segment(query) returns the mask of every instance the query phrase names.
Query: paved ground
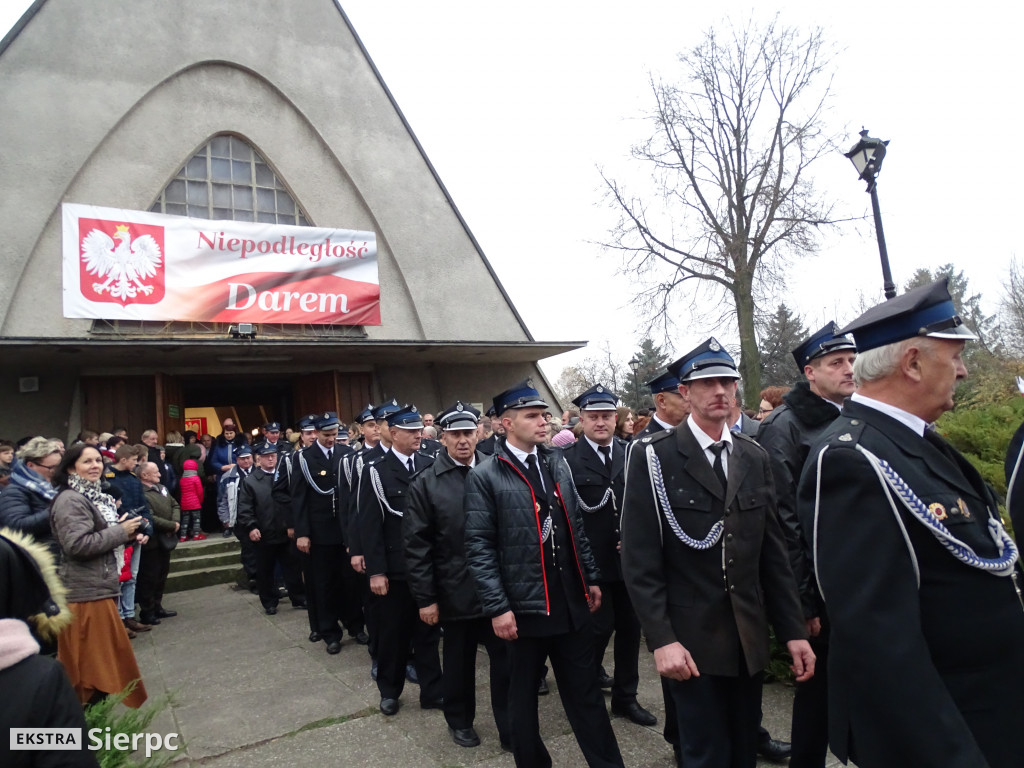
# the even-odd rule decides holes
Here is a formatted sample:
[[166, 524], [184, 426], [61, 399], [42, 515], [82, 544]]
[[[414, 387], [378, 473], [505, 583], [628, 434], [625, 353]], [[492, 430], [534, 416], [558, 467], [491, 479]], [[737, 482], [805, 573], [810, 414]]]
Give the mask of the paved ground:
[[[306, 613], [283, 602], [277, 616], [266, 616], [256, 597], [226, 584], [166, 596], [166, 605], [180, 614], [132, 641], [151, 699], [174, 691], [175, 703], [156, 718], [149, 731], [180, 734], [186, 746], [175, 755], [176, 764], [225, 768], [254, 768], [301, 765], [346, 765], [430, 768], [436, 766], [514, 766], [512, 756], [501, 751], [486, 692], [486, 654], [479, 655], [477, 728], [483, 743], [474, 749], [459, 748], [450, 741], [441, 711], [420, 711], [417, 688], [408, 686], [398, 715], [388, 718], [378, 713], [379, 694], [369, 675], [369, 658], [365, 648], [347, 639], [339, 655], [328, 656], [323, 643], [309, 643]], [[658, 727], [648, 729], [614, 717], [613, 726], [627, 766], [671, 768], [671, 752]], [[580, 766], [583, 762], [559, 702], [551, 676], [552, 694], [541, 698], [541, 732], [557, 766]], [[788, 738], [792, 690], [771, 684], [765, 688], [765, 724], [774, 736]], [[661, 695], [650, 655], [642, 651], [640, 702], [662, 719]]]

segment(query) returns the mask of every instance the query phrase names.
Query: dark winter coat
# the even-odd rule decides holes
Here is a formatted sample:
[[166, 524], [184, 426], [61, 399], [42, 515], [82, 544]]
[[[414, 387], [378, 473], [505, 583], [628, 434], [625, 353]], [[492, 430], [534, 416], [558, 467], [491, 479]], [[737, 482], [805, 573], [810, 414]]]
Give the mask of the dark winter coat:
[[811, 391], [808, 382], [799, 382], [783, 397], [784, 403], [778, 407], [762, 422], [756, 440], [768, 452], [774, 481], [778, 513], [789, 551], [791, 566], [799, 589], [805, 618], [822, 616], [822, 606], [814, 578], [810, 551], [805, 545], [797, 512], [796, 488], [811, 447], [840, 415], [840, 409]]
[[0, 493], [0, 528], [4, 526], [30, 534], [38, 541], [48, 543], [52, 541], [52, 536], [49, 519], [49, 511], [50, 501], [44, 497], [12, 482]]
[[[492, 618], [507, 612], [547, 615], [550, 598], [543, 565], [542, 526], [533, 492], [525, 476], [506, 456], [503, 437], [495, 454], [483, 460], [469, 473], [465, 498], [467, 559], [485, 615]], [[560, 450], [539, 446], [538, 452], [555, 484], [554, 495], [556, 503], [562, 503], [569, 525], [573, 559], [584, 588], [595, 585], [600, 577], [571, 488], [572, 478]]]
[[262, 544], [282, 543], [287, 541], [288, 522], [285, 516], [286, 508], [276, 503], [273, 498], [274, 475], [257, 468], [241, 481], [238, 487], [236, 527], [248, 533], [257, 528], [260, 532]]
[[163, 485], [158, 484], [147, 488], [144, 485], [144, 497], [149, 507], [155, 531], [158, 535], [152, 536], [144, 547], [148, 549], [155, 549], [160, 547], [159, 535], [175, 533], [175, 523], [180, 523], [180, 506], [171, 494]]
[[[409, 489], [409, 504], [402, 521], [409, 586], [418, 607], [426, 607], [437, 602], [442, 622], [482, 617], [483, 611], [476, 593], [476, 586], [467, 566], [465, 548], [465, 514], [463, 500], [467, 476], [470, 468], [453, 460], [446, 451], [441, 451], [432, 465], [417, 475]], [[476, 462], [482, 461], [485, 455], [477, 453]]]
[[[612, 465], [610, 470], [606, 467], [603, 459], [584, 437], [562, 450], [571, 471], [573, 482], [583, 503], [593, 511], [580, 510], [589, 543], [603, 582], [622, 581], [620, 557], [618, 550], [620, 538], [620, 517], [624, 493], [626, 441], [614, 438], [611, 448]], [[611, 493], [606, 502], [599, 505], [610, 487]]]

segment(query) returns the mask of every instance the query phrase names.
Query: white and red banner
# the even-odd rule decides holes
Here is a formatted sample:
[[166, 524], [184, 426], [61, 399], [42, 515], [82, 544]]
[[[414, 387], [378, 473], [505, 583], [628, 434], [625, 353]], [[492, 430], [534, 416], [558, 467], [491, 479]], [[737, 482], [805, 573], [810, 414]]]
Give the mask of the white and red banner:
[[376, 239], [374, 232], [211, 220], [67, 203], [63, 204], [63, 316], [77, 318], [217, 322], [259, 322], [311, 324], [379, 325], [381, 321]]

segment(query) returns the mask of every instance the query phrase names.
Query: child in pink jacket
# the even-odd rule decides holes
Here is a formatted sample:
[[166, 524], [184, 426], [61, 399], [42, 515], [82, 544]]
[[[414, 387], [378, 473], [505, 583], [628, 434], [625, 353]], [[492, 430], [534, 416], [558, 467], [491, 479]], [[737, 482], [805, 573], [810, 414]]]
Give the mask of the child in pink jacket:
[[183, 542], [190, 539], [199, 540], [207, 539], [200, 529], [200, 521], [204, 492], [203, 486], [198, 474], [198, 463], [192, 459], [187, 459], [183, 465], [183, 475], [180, 481], [180, 502], [181, 512], [180, 541]]

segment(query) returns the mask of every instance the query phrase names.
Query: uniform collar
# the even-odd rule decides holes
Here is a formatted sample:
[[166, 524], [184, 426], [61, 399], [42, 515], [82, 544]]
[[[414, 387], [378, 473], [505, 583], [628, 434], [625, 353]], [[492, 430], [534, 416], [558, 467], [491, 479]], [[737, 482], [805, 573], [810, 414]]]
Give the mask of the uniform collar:
[[928, 425], [926, 421], [917, 416], [888, 403], [865, 396], [855, 391], [850, 399], [855, 402], [883, 413], [904, 424], [922, 438]]

